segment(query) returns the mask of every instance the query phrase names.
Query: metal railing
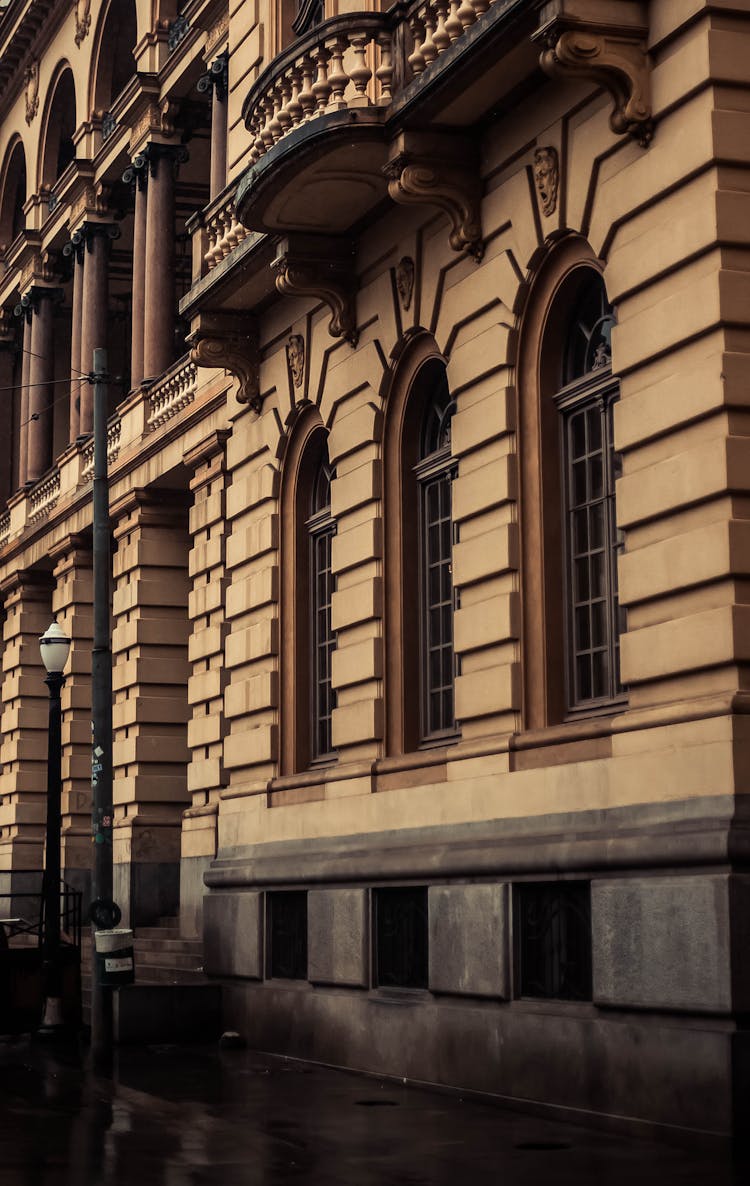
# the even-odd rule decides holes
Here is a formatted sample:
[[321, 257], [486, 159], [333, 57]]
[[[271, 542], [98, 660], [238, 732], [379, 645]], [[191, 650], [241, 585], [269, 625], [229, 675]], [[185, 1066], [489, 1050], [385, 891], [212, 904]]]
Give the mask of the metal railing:
[[[15, 888], [11, 890], [0, 892], [0, 949], [15, 946], [42, 946], [44, 935], [44, 874], [40, 871], [15, 870], [9, 875], [19, 882], [28, 880], [32, 885], [35, 879], [39, 888], [27, 889]], [[82, 891], [77, 890], [61, 879], [60, 895], [61, 945], [80, 949], [82, 925]]]

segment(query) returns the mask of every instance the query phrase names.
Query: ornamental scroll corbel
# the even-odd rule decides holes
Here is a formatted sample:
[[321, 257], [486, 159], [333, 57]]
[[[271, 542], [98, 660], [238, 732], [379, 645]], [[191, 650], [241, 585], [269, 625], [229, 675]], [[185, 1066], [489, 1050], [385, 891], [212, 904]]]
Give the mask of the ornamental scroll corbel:
[[653, 126], [650, 96], [650, 64], [643, 27], [610, 27], [589, 22], [579, 25], [569, 18], [557, 17], [535, 33], [533, 39], [542, 42], [545, 47], [540, 54], [540, 66], [551, 77], [580, 77], [589, 78], [608, 91], [615, 103], [609, 121], [613, 132], [631, 137], [643, 147], [647, 147], [653, 137]]
[[238, 381], [237, 399], [239, 403], [246, 404], [256, 413], [260, 413], [263, 404], [259, 389], [259, 355], [256, 330], [252, 324], [245, 324], [241, 329], [234, 324], [230, 325], [219, 317], [202, 316], [200, 325], [186, 339], [191, 347], [190, 358], [195, 365], [201, 367], [222, 368], [235, 376]]
[[327, 329], [332, 337], [341, 337], [355, 347], [358, 340], [356, 320], [356, 286], [353, 274], [351, 253], [338, 245], [332, 246], [330, 254], [318, 247], [314, 252], [304, 245], [299, 245], [289, 240], [283, 240], [279, 245], [276, 257], [270, 266], [276, 272], [276, 289], [283, 294], [297, 296], [311, 296], [325, 303], [332, 312]]
[[449, 218], [451, 225], [449, 240], [451, 248], [458, 252], [468, 252], [479, 263], [484, 253], [480, 209], [480, 182], [471, 169], [441, 160], [416, 157], [409, 153], [399, 153], [384, 168], [391, 199], [398, 204], [433, 205], [442, 210]]

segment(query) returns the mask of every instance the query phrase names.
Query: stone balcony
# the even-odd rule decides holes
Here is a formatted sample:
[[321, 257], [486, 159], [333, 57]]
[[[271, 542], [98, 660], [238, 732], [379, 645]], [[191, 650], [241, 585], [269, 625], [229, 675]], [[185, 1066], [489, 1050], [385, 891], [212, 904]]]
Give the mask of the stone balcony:
[[431, 123], [447, 129], [460, 156], [464, 131], [538, 68], [539, 55], [531, 41], [537, 5], [518, 0], [413, 0], [383, 12], [349, 12], [322, 22], [276, 58], [260, 76], [243, 102], [243, 117], [252, 141], [251, 165], [239, 182], [232, 215], [248, 230], [276, 233], [345, 234], [389, 197], [388, 170], [397, 137]]

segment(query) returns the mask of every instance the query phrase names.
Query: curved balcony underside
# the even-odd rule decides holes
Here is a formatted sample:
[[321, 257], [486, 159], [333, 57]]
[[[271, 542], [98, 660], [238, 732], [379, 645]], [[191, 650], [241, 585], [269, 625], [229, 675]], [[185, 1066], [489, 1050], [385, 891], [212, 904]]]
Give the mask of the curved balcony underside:
[[387, 196], [387, 183], [383, 171], [387, 158], [387, 148], [383, 127], [384, 109], [372, 107], [326, 113], [292, 130], [245, 174], [238, 188], [236, 203], [238, 216], [247, 229], [276, 232], [301, 231], [319, 233], [345, 233]]

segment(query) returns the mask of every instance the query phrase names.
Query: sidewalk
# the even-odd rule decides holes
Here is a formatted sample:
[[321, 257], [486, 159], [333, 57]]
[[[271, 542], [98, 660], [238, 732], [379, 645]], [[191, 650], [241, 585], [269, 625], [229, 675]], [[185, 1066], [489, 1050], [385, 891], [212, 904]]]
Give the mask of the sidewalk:
[[87, 1052], [52, 1050], [27, 1040], [0, 1040], [0, 1186], [282, 1186], [586, 1186], [739, 1186], [750, 1181], [750, 1166], [732, 1165], [727, 1155], [682, 1149], [550, 1122], [485, 1103], [243, 1051], [221, 1051], [214, 1046], [123, 1048], [117, 1052], [112, 1078], [96, 1076], [89, 1070]]

